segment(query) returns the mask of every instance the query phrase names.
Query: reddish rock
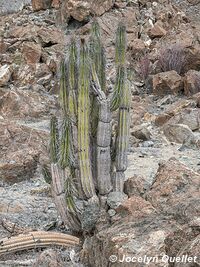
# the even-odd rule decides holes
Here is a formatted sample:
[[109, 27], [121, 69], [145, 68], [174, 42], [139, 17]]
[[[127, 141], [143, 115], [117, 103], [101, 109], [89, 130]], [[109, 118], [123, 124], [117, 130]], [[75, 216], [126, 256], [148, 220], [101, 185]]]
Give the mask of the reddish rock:
[[61, 256], [59, 252], [52, 249], [47, 249], [43, 251], [36, 260], [36, 261], [33, 265], [33, 267], [43, 267], [47, 266], [56, 267], [64, 267], [65, 265], [64, 261], [63, 261]]
[[24, 58], [26, 62], [26, 63], [30, 64], [34, 64], [39, 62], [41, 57], [41, 46], [38, 44], [31, 42], [26, 42], [24, 43], [23, 44], [22, 51]]
[[51, 4], [52, 0], [31, 0], [33, 10], [36, 11], [43, 10], [47, 9], [51, 7]]
[[46, 47], [47, 46], [49, 47], [54, 45], [56, 44], [60, 44], [60, 43], [64, 44], [65, 40], [64, 41], [64, 36], [63, 32], [59, 30], [55, 27], [50, 28], [46, 28], [42, 27], [37, 31], [37, 35], [38, 35], [41, 41], [42, 45]]
[[61, 0], [52, 0], [52, 7], [55, 8], [59, 8], [61, 4]]
[[116, 0], [115, 3], [115, 7], [120, 8], [125, 8], [127, 5], [127, 1], [125, 0], [126, 1], [122, 0]]
[[[188, 255], [188, 260], [190, 256], [190, 261], [189, 261], [186, 263], [184, 265], [186, 267], [200, 266], [200, 261], [199, 257], [200, 253], [200, 235], [197, 236], [187, 243], [185, 247], [180, 250], [177, 256], [178, 257], [182, 258], [184, 255]], [[177, 267], [181, 267], [183, 266], [183, 264], [179, 262], [178, 264], [178, 262], [173, 266]]]
[[0, 40], [0, 53], [2, 54], [6, 53], [8, 47], [8, 43], [7, 43], [2, 40], [4, 39]]
[[130, 41], [128, 45], [128, 49], [131, 49], [129, 50], [133, 53], [134, 57], [135, 55], [142, 52], [143, 50], [144, 52], [145, 46], [144, 41], [143, 41], [140, 39], [134, 39]]
[[155, 212], [155, 208], [147, 201], [138, 196], [132, 196], [121, 204], [120, 206], [116, 208], [117, 213], [120, 214], [121, 214], [122, 217], [129, 215], [134, 216], [132, 217], [137, 217], [138, 219], [147, 215]]
[[[23, 86], [27, 86], [34, 85], [34, 83], [38, 83], [41, 85], [50, 85], [50, 83], [52, 79], [52, 74], [49, 68], [46, 64], [42, 63], [38, 63], [34, 64], [30, 64], [26, 65], [24, 64], [22, 65], [14, 71], [13, 78], [13, 79], [17, 85]], [[45, 81], [40, 80], [42, 79], [45, 79]]]
[[114, 4], [114, 1], [110, 0], [102, 1], [103, 0], [98, 1], [98, 5], [97, 2], [94, 0], [90, 1], [86, 0], [82, 1], [78, 0], [69, 0], [64, 3], [65, 7], [65, 11], [68, 15], [69, 16], [71, 15], [73, 18], [79, 21], [83, 21], [84, 20], [91, 14], [95, 15], [100, 16], [110, 9]]
[[192, 220], [195, 216], [199, 216], [200, 204], [199, 200], [200, 192], [200, 175], [187, 167], [176, 159], [172, 158], [164, 163], [160, 165], [156, 175], [155, 180], [150, 190], [146, 195], [146, 199], [151, 202], [154, 207], [162, 212], [167, 215], [172, 215], [177, 220], [181, 222], [188, 222]]
[[185, 75], [184, 82], [184, 93], [188, 96], [195, 94], [199, 92], [200, 92], [200, 72], [198, 71], [193, 70], [189, 70]]
[[157, 115], [155, 119], [155, 125], [161, 127], [159, 126], [163, 126], [167, 121], [169, 121], [172, 116], [172, 115], [166, 113], [162, 113], [164, 114]]
[[147, 127], [145, 126], [147, 125], [141, 125], [133, 127], [133, 129], [131, 129], [131, 135], [132, 135], [138, 139], [145, 141], [149, 140], [151, 138], [151, 134]]
[[159, 38], [166, 35], [167, 31], [163, 28], [163, 25], [161, 21], [157, 21], [149, 31], [148, 33], [150, 37], [150, 38], [154, 38], [158, 37]]
[[153, 76], [153, 92], [155, 95], [159, 95], [162, 96], [168, 94], [179, 94], [183, 89], [183, 84], [182, 77], [179, 75], [178, 75], [176, 71], [172, 70], [173, 71], [170, 71], [159, 73]]
[[165, 135], [170, 142], [174, 142], [184, 144], [191, 145], [195, 143], [195, 136], [191, 129], [186, 125], [182, 124], [172, 124], [166, 123], [168, 124], [164, 125], [163, 130]]
[[124, 184], [124, 191], [129, 197], [134, 196], [140, 196], [144, 194], [146, 189], [148, 186], [144, 177], [136, 175], [135, 175], [132, 177], [127, 179]]
[[182, 124], [186, 125], [193, 131], [198, 130], [200, 127], [200, 112], [199, 108], [185, 108], [179, 112], [175, 113], [173, 117], [167, 122], [170, 124]]
[[1, 149], [0, 154], [1, 161], [0, 166], [0, 179], [7, 182], [12, 183], [18, 182], [25, 179], [30, 179], [34, 174], [36, 170], [39, 158], [41, 152], [45, 153], [43, 146], [48, 138], [48, 132], [44, 130], [37, 130], [30, 127], [25, 126], [13, 123], [13, 122], [2, 120], [0, 122], [0, 145]]
[[[84, 247], [88, 256], [89, 266], [94, 266], [99, 267], [112, 265], [114, 267], [121, 267], [119, 266], [127, 267], [131, 266], [138, 267], [144, 266], [144, 261], [141, 265], [141, 261], [137, 260], [133, 262], [129, 261], [134, 257], [138, 258], [146, 256], [156, 255], [167, 254], [165, 242], [169, 234], [174, 232], [178, 227], [172, 221], [170, 222], [165, 219], [158, 213], [156, 211], [149, 202], [140, 197], [135, 196], [127, 200], [118, 208], [118, 212], [114, 221], [111, 226], [105, 228], [88, 240], [87, 244]], [[159, 267], [169, 266], [160, 259], [158, 261], [147, 264], [152, 267], [156, 266]], [[123, 255], [128, 258], [121, 262], [123, 259]], [[111, 257], [111, 255], [115, 255], [117, 257]]]
[[52, 97], [54, 96], [48, 96], [45, 94], [40, 93], [29, 90], [12, 90], [4, 89], [6, 90], [2, 91], [2, 95], [0, 99], [0, 114], [5, 118], [13, 119], [14, 118], [23, 119], [21, 118], [29, 117], [36, 118], [41, 117], [46, 115], [48, 117], [50, 113], [49, 112], [53, 111], [55, 108], [56, 103], [54, 98]]

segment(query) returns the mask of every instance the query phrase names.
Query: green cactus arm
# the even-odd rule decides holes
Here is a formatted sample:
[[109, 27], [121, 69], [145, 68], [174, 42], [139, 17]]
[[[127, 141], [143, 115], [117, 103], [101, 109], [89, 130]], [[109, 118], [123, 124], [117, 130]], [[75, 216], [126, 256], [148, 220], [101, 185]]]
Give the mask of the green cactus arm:
[[100, 27], [97, 21], [95, 19], [92, 24], [92, 27], [90, 39], [90, 56], [93, 64], [96, 70], [96, 71], [99, 81], [101, 88], [101, 90], [105, 92], [106, 90], [106, 73], [105, 68], [106, 64], [106, 60], [104, 48], [101, 40]]
[[67, 89], [66, 72], [66, 67], [65, 62], [63, 59], [60, 64], [60, 101], [62, 109], [64, 114], [67, 114], [68, 108], [68, 93]]
[[111, 96], [111, 111], [115, 111], [119, 108], [122, 95], [126, 81], [126, 27], [121, 23], [120, 23], [117, 30], [116, 35], [116, 44], [115, 53], [116, 73], [116, 80], [114, 88], [114, 91]]
[[57, 118], [54, 116], [51, 117], [50, 128], [50, 152], [51, 162], [55, 163], [58, 162], [59, 154], [59, 140], [58, 123]]
[[60, 146], [59, 153], [60, 151], [59, 160], [59, 164], [62, 169], [64, 169], [69, 166], [69, 152], [70, 148], [69, 131], [69, 121], [67, 117], [66, 116], [63, 120], [62, 130], [61, 137]]
[[115, 57], [115, 61], [118, 67], [119, 66], [124, 66], [126, 62], [126, 28], [124, 24], [123, 23], [119, 23], [119, 24], [116, 35], [116, 44]]
[[79, 70], [78, 91], [78, 151], [79, 161], [80, 173], [81, 183], [85, 196], [89, 198], [96, 194], [95, 193], [94, 184], [92, 174], [91, 164], [90, 160], [89, 141], [89, 109], [90, 105], [89, 92], [90, 85], [89, 80], [89, 65], [88, 50], [84, 42], [81, 43], [80, 54]]
[[117, 69], [117, 73], [116, 80], [114, 88], [114, 92], [113, 93], [111, 96], [111, 111], [114, 111], [118, 109], [120, 105], [120, 103], [122, 96], [122, 92], [124, 89], [125, 83], [126, 77], [125, 79], [126, 73], [125, 67], [121, 67], [120, 65]]
[[76, 120], [77, 112], [77, 93], [78, 87], [77, 89], [78, 83], [77, 77], [78, 73], [78, 50], [77, 45], [75, 39], [72, 39], [69, 46], [69, 56], [67, 62], [67, 69], [68, 87], [69, 94], [68, 99], [69, 115], [71, 119]]
[[119, 108], [119, 112], [118, 127], [117, 131], [116, 150], [116, 167], [117, 171], [125, 171], [127, 168], [127, 155], [129, 143], [130, 120], [130, 100], [131, 98], [130, 89], [127, 83], [124, 89], [123, 94], [121, 101], [120, 107]]

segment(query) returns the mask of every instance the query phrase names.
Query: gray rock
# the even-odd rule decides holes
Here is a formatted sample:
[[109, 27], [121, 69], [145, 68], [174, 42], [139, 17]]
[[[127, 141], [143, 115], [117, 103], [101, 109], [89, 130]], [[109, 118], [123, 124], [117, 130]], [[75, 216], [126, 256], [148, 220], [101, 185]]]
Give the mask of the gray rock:
[[91, 231], [94, 227], [98, 219], [100, 210], [98, 198], [94, 196], [86, 202], [85, 200], [84, 205], [82, 212], [81, 210], [81, 214], [80, 219], [82, 225], [82, 229], [86, 231]]
[[111, 209], [115, 209], [124, 201], [128, 198], [128, 196], [122, 192], [110, 192], [107, 199], [107, 203]]
[[145, 126], [147, 125], [140, 125], [135, 127], [134, 127], [131, 132], [131, 135], [137, 138], [138, 139], [145, 141], [149, 140], [151, 138], [151, 134], [147, 127]]
[[195, 136], [191, 129], [186, 125], [182, 124], [166, 124], [163, 129], [164, 133], [168, 140], [172, 142], [184, 144], [188, 144], [188, 145], [195, 142]]
[[3, 86], [7, 84], [10, 79], [12, 71], [11, 73], [11, 67], [8, 65], [7, 64], [3, 65], [0, 69], [0, 86]]
[[26, 5], [30, 5], [31, 4], [31, 0], [11, 0], [7, 1], [3, 0], [0, 0], [0, 15], [8, 14], [13, 13], [15, 13], [21, 11]]
[[109, 209], [108, 212], [108, 213], [110, 216], [111, 217], [115, 215], [116, 213], [117, 212], [113, 209]]

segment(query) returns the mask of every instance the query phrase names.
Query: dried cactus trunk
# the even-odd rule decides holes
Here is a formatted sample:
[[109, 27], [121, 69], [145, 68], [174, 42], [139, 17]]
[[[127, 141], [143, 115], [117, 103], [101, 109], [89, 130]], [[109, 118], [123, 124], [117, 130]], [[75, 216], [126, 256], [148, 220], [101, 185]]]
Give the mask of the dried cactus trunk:
[[99, 192], [99, 194], [103, 195], [107, 194], [112, 190], [111, 177], [111, 153], [110, 149], [111, 137], [111, 120], [110, 107], [110, 103], [109, 99], [104, 99], [106, 100], [101, 100], [99, 104], [100, 105], [99, 110], [99, 120], [97, 132], [97, 159], [96, 157], [97, 163], [96, 162], [97, 168], [97, 184]]
[[59, 144], [58, 123], [55, 117], [52, 117], [51, 122], [51, 140], [50, 144], [51, 158], [52, 163], [51, 164], [51, 182], [52, 192], [55, 202], [57, 208], [64, 223], [73, 230], [77, 232], [81, 230], [81, 225], [76, 213], [75, 209], [75, 205], [73, 202], [73, 198], [70, 206], [67, 202], [66, 195], [66, 184], [69, 179], [70, 181], [70, 174], [68, 166], [69, 166], [69, 151], [70, 147], [69, 136], [69, 127], [67, 119], [64, 120], [60, 146]]
[[59, 167], [58, 164], [51, 164], [52, 182], [52, 192], [55, 202], [57, 208], [64, 223], [72, 230], [76, 232], [80, 232], [81, 226], [80, 222], [77, 217], [75, 209], [75, 205], [73, 202], [73, 198], [70, 204], [68, 201], [67, 203], [66, 198], [65, 186], [66, 182], [68, 176], [69, 178], [69, 172], [67, 175], [67, 171], [65, 168], [64, 170]]
[[79, 242], [79, 238], [70, 235], [54, 232], [35, 231], [30, 233], [22, 234], [9, 238], [5, 238], [1, 240], [0, 241], [0, 256], [10, 253], [16, 252], [24, 250], [37, 248], [42, 247], [46, 247], [54, 245], [58, 246], [67, 247], [71, 247], [78, 246], [80, 241]]

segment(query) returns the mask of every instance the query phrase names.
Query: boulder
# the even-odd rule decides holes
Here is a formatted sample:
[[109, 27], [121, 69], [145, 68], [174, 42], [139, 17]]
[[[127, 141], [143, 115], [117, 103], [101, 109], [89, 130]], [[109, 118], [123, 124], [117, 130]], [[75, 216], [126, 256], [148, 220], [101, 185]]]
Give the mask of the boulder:
[[62, 257], [58, 251], [51, 249], [47, 249], [40, 253], [40, 254], [36, 260], [36, 261], [33, 265], [33, 267], [43, 267], [47, 266], [58, 267], [67, 266], [65, 267], [69, 266], [63, 262]]
[[122, 202], [128, 198], [127, 195], [122, 192], [110, 192], [108, 195], [107, 199], [107, 203], [110, 208], [112, 209], [116, 209]]
[[120, 206], [116, 208], [116, 212], [123, 217], [130, 215], [134, 217], [140, 218], [147, 215], [152, 213], [156, 211], [154, 207], [151, 204], [151, 203], [142, 198], [138, 196], [133, 196], [123, 202]]
[[132, 39], [134, 40], [130, 40], [130, 42], [128, 44], [128, 48], [134, 56], [134, 57], [138, 54], [139, 54], [145, 50], [145, 46], [144, 41], [143, 41], [140, 39]]
[[174, 218], [181, 223], [188, 223], [195, 218], [199, 216], [200, 203], [199, 199], [200, 193], [200, 175], [187, 167], [176, 159], [172, 158], [165, 162], [160, 164], [159, 168], [155, 177], [155, 179], [149, 191], [145, 196], [148, 201], [152, 203], [153, 207], [160, 211], [166, 215], [170, 215]]
[[36, 11], [43, 10], [47, 9], [51, 7], [52, 0], [31, 0], [33, 10]]
[[41, 46], [38, 44], [31, 42], [25, 42], [23, 43], [22, 52], [23, 56], [27, 64], [32, 64], [39, 63], [41, 56]]
[[168, 124], [164, 125], [163, 130], [165, 135], [170, 142], [173, 142], [178, 143], [192, 145], [190, 144], [195, 143], [195, 136], [191, 129], [186, 125], [182, 124], [172, 124], [166, 123]]
[[132, 177], [127, 179], [124, 184], [124, 191], [129, 197], [136, 196], [140, 196], [144, 195], [145, 192], [149, 186], [147, 183], [146, 179], [143, 176], [135, 175]]
[[153, 76], [153, 92], [155, 95], [159, 95], [162, 96], [168, 94], [179, 94], [182, 90], [183, 92], [183, 83], [182, 78], [176, 71], [172, 70], [173, 71], [170, 71], [159, 73]]
[[168, 122], [173, 115], [172, 114], [162, 113], [164, 114], [160, 114], [156, 116], [155, 121], [155, 125], [161, 127], [159, 126], [163, 126], [166, 122]]
[[5, 86], [7, 84], [11, 77], [12, 72], [11, 70], [11, 66], [10, 66], [6, 64], [0, 67], [0, 87], [3, 86]]
[[43, 63], [37, 63], [35, 64], [22, 64], [14, 69], [12, 77], [13, 79], [14, 84], [19, 87], [26, 86], [27, 88], [36, 84], [39, 84], [44, 86], [48, 89], [46, 90], [52, 89], [52, 84], [55, 83], [56, 77], [54, 80], [53, 75], [53, 74], [50, 70], [47, 64]]
[[157, 21], [149, 31], [148, 33], [150, 38], [159, 38], [166, 35], [167, 31], [163, 28], [163, 23], [161, 21]]
[[145, 141], [150, 140], [151, 136], [151, 134], [147, 127], [144, 125], [138, 125], [140, 126], [136, 126], [132, 129], [131, 130], [131, 135], [132, 135], [138, 139]]
[[184, 82], [184, 91], [185, 95], [189, 96], [197, 93], [200, 92], [200, 72], [198, 71], [193, 70], [189, 70], [185, 75]]
[[36, 170], [39, 158], [41, 152], [45, 154], [44, 146], [48, 139], [48, 131], [43, 129], [44, 130], [37, 130], [31, 127], [29, 127], [5, 120], [1, 120], [0, 123], [0, 159], [1, 157], [0, 166], [0, 180], [10, 183], [15, 183], [25, 179], [30, 179], [34, 174]]
[[175, 223], [168, 221], [161, 216], [149, 202], [138, 196], [133, 196], [124, 202], [116, 209], [118, 213], [112, 217], [112, 224], [100, 231], [92, 237], [90, 239], [84, 247], [84, 249], [88, 256], [89, 266], [94, 266], [99, 267], [106, 266], [121, 267], [119, 266], [127, 267], [131, 266], [140, 267], [147, 265], [149, 266], [166, 267], [170, 266], [166, 262], [162, 262], [162, 258], [158, 257], [157, 259], [151, 260], [144, 259], [144, 254], [147, 257], [152, 257], [152, 255], [160, 255], [167, 254], [165, 242], [169, 234], [177, 229]]
[[114, 4], [114, 1], [110, 0], [102, 1], [103, 0], [98, 1], [98, 5], [95, 0], [90, 1], [88, 0], [81, 1], [79, 0], [69, 0], [64, 2], [65, 6], [65, 12], [69, 15], [67, 16], [71, 16], [75, 19], [79, 21], [82, 21], [86, 19], [91, 14], [95, 15], [100, 16], [110, 9]]
[[[185, 264], [183, 265], [186, 267], [192, 267], [194, 266], [199, 267], [200, 265], [200, 261], [199, 257], [200, 253], [200, 234], [193, 239], [187, 243], [185, 247], [181, 249], [177, 256], [178, 257], [183, 257], [184, 255], [188, 255], [188, 257], [191, 257], [191, 260]], [[183, 266], [182, 263], [178, 262], [180, 263], [175, 263], [174, 267], [181, 267]]]
[[179, 112], [174, 114], [174, 116], [168, 120], [168, 123], [171, 124], [182, 124], [186, 125], [193, 131], [198, 130], [200, 127], [200, 112], [199, 108], [185, 108]]
[[0, 1], [0, 15], [10, 14], [11, 13], [15, 13], [21, 11], [24, 7], [25, 6], [30, 4], [31, 2], [31, 0], [11, 0], [7, 1]]
[[52, 0], [52, 7], [55, 8], [59, 8], [61, 4], [61, 0]]
[[6, 90], [2, 91], [2, 95], [0, 98], [0, 112], [2, 117], [9, 119], [13, 119], [13, 118], [17, 119], [28, 118], [26, 117], [32, 118], [45, 117], [49, 118], [49, 114], [55, 110], [55, 106], [56, 102], [54, 97], [46, 94], [44, 93], [35, 92], [30, 90], [23, 90], [18, 89], [14, 90]]

